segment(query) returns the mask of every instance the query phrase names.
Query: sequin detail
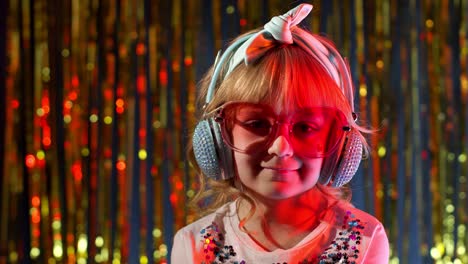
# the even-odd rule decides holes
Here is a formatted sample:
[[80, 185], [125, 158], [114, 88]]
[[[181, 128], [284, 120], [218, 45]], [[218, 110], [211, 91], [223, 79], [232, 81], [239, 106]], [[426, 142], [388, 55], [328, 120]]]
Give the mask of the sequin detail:
[[333, 240], [331, 244], [327, 249], [320, 257], [319, 264], [343, 263], [348, 264], [355, 264], [359, 254], [359, 249], [361, 242], [361, 233], [364, 228], [363, 223], [361, 223], [360, 219], [356, 219], [354, 215], [349, 211], [347, 211], [343, 219], [342, 228], [337, 237]]
[[216, 264], [220, 263], [235, 264], [245, 264], [245, 261], [239, 261], [235, 259], [237, 254], [234, 250], [232, 245], [225, 245], [224, 236], [222, 232], [221, 233], [217, 224], [213, 222], [212, 224], [205, 228], [200, 231], [203, 238], [203, 248], [205, 256], [205, 261], [202, 262], [202, 264]]

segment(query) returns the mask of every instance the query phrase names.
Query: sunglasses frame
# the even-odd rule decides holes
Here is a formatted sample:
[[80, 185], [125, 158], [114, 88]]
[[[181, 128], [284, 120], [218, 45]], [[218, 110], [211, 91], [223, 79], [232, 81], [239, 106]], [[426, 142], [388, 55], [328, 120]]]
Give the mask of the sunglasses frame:
[[[219, 124], [222, 138], [225, 144], [235, 151], [242, 153], [247, 153], [248, 151], [237, 148], [225, 137], [229, 137], [227, 129], [225, 125], [225, 121], [226, 119], [224, 114], [225, 110], [236, 105], [247, 105], [258, 106], [261, 108], [267, 109], [269, 113], [274, 114], [275, 118], [275, 122], [273, 125], [272, 132], [274, 132], [275, 136], [267, 136], [270, 138], [264, 143], [269, 146], [278, 136], [278, 129], [281, 124], [291, 124], [287, 122], [279, 121], [279, 116], [275, 114], [271, 106], [266, 104], [255, 103], [239, 101], [231, 101], [221, 105], [208, 113], [204, 114], [205, 119], [209, 118], [213, 118], [215, 122]], [[344, 133], [340, 136], [342, 139], [346, 138], [347, 132], [351, 131], [351, 127], [348, 122], [345, 114], [340, 110], [334, 107], [324, 106], [319, 106], [315, 107], [303, 108], [304, 109], [328, 109], [331, 111], [338, 113], [337, 116], [341, 115], [342, 118], [337, 119], [342, 123], [341, 129]], [[325, 157], [333, 153], [343, 140], [339, 139], [324, 155], [315, 157], [314, 155], [309, 158]], [[354, 121], [357, 117], [355, 113], [352, 113]]]

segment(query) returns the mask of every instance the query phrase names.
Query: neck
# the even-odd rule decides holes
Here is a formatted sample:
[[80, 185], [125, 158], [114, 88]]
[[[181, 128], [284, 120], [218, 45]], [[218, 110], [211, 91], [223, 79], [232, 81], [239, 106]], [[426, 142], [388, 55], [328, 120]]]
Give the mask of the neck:
[[[303, 222], [304, 219], [308, 219], [316, 217], [320, 217], [321, 213], [327, 208], [327, 199], [318, 189], [314, 188], [300, 195], [293, 197], [279, 200], [269, 199], [256, 195], [252, 195], [255, 201], [256, 210], [253, 218], [266, 218], [271, 222], [277, 222], [283, 224], [295, 225], [295, 224]], [[248, 213], [252, 207], [246, 202], [242, 202], [239, 209], [243, 209], [240, 213], [244, 212]], [[248, 215], [246, 214], [242, 216]]]
[[[314, 229], [317, 227], [328, 205], [327, 200], [318, 189], [314, 188], [311, 190], [298, 196], [286, 199], [278, 200], [267, 199], [253, 195], [256, 207], [252, 217], [248, 218], [252, 208], [248, 202], [244, 201], [239, 204], [239, 218], [246, 231], [255, 239], [262, 244], [271, 242], [271, 245], [263, 246], [270, 249], [275, 248], [285, 248], [292, 247]], [[285, 245], [277, 241], [285, 241]], [[247, 221], [242, 223], [247, 217]], [[267, 242], [261, 240], [268, 240]]]
[[253, 230], [262, 230], [266, 229], [276, 233], [276, 230], [287, 230], [292, 233], [299, 232], [310, 232], [318, 225], [328, 205], [327, 199], [324, 196], [318, 189], [314, 188], [298, 196], [280, 200], [266, 199], [257, 195], [252, 195], [255, 201], [255, 211], [251, 217], [248, 217], [251, 212], [251, 206], [247, 201], [242, 201], [239, 205], [239, 218], [241, 221], [248, 218], [245, 224], [246, 229]]

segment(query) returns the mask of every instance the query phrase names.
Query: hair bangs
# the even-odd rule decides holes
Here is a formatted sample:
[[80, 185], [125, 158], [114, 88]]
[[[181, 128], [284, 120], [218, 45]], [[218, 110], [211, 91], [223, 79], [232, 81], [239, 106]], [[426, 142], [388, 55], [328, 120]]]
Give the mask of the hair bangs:
[[231, 101], [262, 102], [269, 101], [271, 91], [269, 79], [270, 79], [270, 74], [263, 72], [263, 67], [251, 67], [242, 63], [233, 70], [226, 79], [223, 80], [216, 92], [216, 98], [223, 98], [223, 101], [213, 100], [212, 104], [219, 105]]
[[271, 104], [276, 104], [279, 111], [286, 112], [293, 111], [298, 108], [302, 108], [314, 106], [321, 106], [334, 107], [339, 109], [345, 113], [351, 113], [350, 105], [339, 86], [335, 82], [324, 67], [306, 51], [295, 45], [283, 45], [266, 55], [258, 67], [264, 74], [268, 72], [268, 89], [269, 89], [267, 101]]
[[258, 102], [267, 103], [274, 106], [276, 111], [286, 113], [302, 108], [314, 106], [336, 107], [348, 116], [351, 116], [351, 109], [350, 104], [345, 97], [342, 91], [334, 81], [325, 68], [313, 57], [306, 51], [296, 45], [279, 45], [269, 51], [261, 58], [252, 65], [241, 64], [229, 74], [225, 80], [223, 80], [216, 92], [217, 94], [216, 98], [223, 98], [223, 101], [213, 100], [211, 106], [215, 107], [229, 101], [244, 101], [257, 103]]
[[[219, 95], [227, 101], [236, 101], [265, 102], [273, 105], [277, 105], [277, 110], [283, 112], [288, 112], [300, 108], [315, 106], [321, 106], [336, 107], [346, 113], [350, 111], [349, 103], [341, 90], [330, 76], [324, 67], [306, 51], [295, 45], [281, 45], [272, 49], [268, 52], [258, 61], [252, 67], [241, 64], [223, 81], [218, 91]], [[234, 89], [229, 89], [229, 87], [237, 87]]]

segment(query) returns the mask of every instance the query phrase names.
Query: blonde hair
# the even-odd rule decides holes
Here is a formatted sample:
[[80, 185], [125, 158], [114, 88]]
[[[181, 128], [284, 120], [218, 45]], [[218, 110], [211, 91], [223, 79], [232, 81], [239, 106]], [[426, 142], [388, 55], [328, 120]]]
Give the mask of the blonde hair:
[[[353, 119], [351, 102], [346, 97], [341, 89], [335, 82], [324, 67], [304, 49], [294, 44], [279, 44], [272, 48], [252, 65], [239, 64], [226, 78], [219, 78], [213, 98], [208, 105], [204, 105], [207, 90], [213, 76], [214, 68], [210, 69], [199, 84], [200, 92], [198, 99], [198, 107], [204, 107], [203, 112], [207, 113], [226, 102], [233, 101], [241, 101], [269, 103], [281, 107], [280, 111], [287, 112], [311, 104], [336, 108], [344, 112], [352, 128], [359, 132], [369, 133], [368, 129], [358, 126]], [[198, 167], [194, 157], [192, 145], [188, 149], [189, 159], [198, 172], [201, 186], [189, 205], [201, 215], [205, 215], [214, 211], [224, 204], [237, 198], [246, 199], [255, 211], [255, 202], [253, 198], [236, 188], [235, 178], [224, 180], [215, 180], [205, 177]], [[335, 188], [318, 184], [315, 187], [332, 200], [341, 200], [350, 201], [351, 193], [347, 187]], [[321, 176], [332, 175], [338, 163], [344, 139], [339, 149], [324, 159], [321, 171]], [[224, 76], [227, 69], [227, 65], [220, 65], [222, 68], [220, 76]], [[361, 136], [367, 153], [368, 147], [362, 133]], [[320, 36], [313, 35], [323, 41], [329, 41]]]

